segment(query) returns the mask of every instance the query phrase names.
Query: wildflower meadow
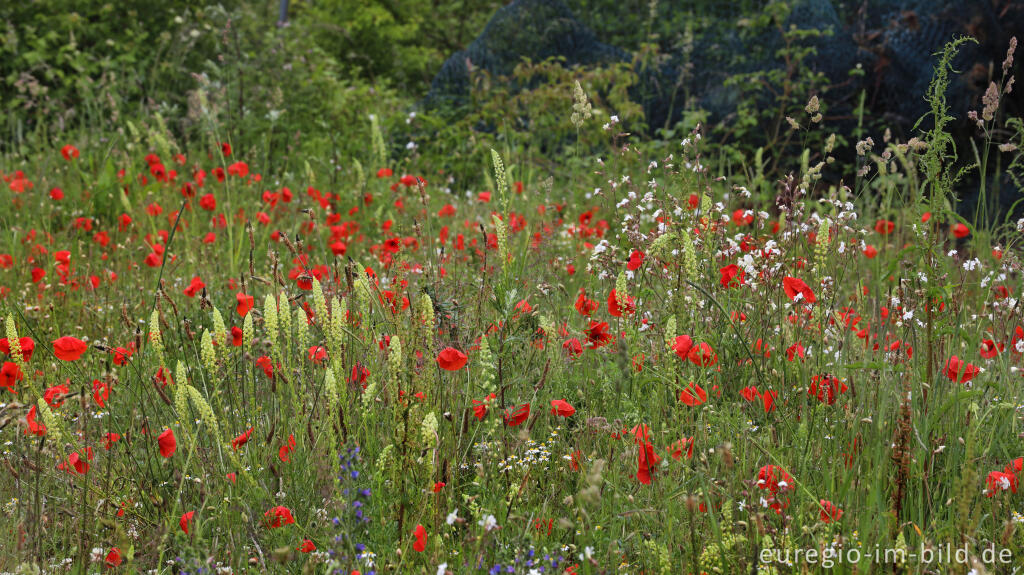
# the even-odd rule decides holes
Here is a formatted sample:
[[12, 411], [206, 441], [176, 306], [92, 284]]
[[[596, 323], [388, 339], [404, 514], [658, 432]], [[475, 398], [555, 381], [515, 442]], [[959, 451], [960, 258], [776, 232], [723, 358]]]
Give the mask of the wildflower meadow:
[[[524, 62], [525, 93], [477, 85], [482, 114], [465, 121], [421, 111], [396, 89], [355, 80], [343, 87], [312, 48], [289, 69], [256, 63], [295, 49], [302, 23], [267, 28], [265, 52], [233, 50], [248, 21], [236, 18], [212, 33], [233, 68], [199, 72], [169, 39], [161, 62], [195, 71], [185, 104], [108, 109], [99, 84], [85, 89], [76, 127], [55, 128], [36, 107], [5, 107], [6, 143], [0, 147], [0, 571], [18, 573], [604, 574], [1011, 573], [1024, 564], [1024, 334], [1021, 289], [1024, 219], [992, 198], [1004, 178], [1020, 197], [1024, 124], [1003, 105], [1014, 86], [1015, 38], [993, 68], [991, 87], [969, 116], [969, 135], [954, 137], [946, 91], [962, 74], [952, 62], [972, 41], [952, 38], [932, 56], [923, 122], [898, 134], [862, 107], [831, 125], [828, 92], [809, 91], [779, 108], [772, 139], [724, 144], [714, 122], [698, 115], [655, 135], [642, 133], [643, 113], [616, 89], [629, 73]], [[314, 101], [333, 111], [303, 116]]]

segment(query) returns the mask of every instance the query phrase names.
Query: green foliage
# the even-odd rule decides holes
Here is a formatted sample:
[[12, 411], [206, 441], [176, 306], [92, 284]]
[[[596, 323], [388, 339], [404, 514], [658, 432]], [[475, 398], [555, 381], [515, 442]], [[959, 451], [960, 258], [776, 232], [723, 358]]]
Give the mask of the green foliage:
[[[188, 1], [176, 0], [155, 4], [141, 0], [110, 1], [102, 0], [48, 0], [29, 2], [4, 2], [0, 7], [0, 103], [0, 124], [16, 139], [37, 127], [60, 128], [71, 125], [106, 123], [126, 114], [135, 114], [139, 105], [182, 104], [186, 95], [180, 88], [188, 83], [190, 71], [197, 69], [204, 59], [213, 55], [216, 31], [205, 18], [206, 9]], [[230, 0], [222, 4], [229, 9], [238, 3]]]
[[[789, 568], [759, 561], [759, 552], [945, 545], [1024, 550], [1015, 493], [985, 479], [1019, 455], [1018, 306], [992, 294], [1019, 266], [1018, 252], [992, 256], [991, 237], [978, 232], [962, 244], [977, 268], [967, 270], [938, 211], [929, 227], [901, 201], [944, 181], [954, 151], [932, 130], [928, 145], [884, 139], [881, 155], [866, 147], [862, 159], [878, 169], [861, 183], [886, 197], [814, 187], [839, 141], [819, 131], [820, 102], [799, 93], [780, 110], [803, 123], [801, 149], [776, 141], [749, 158], [733, 178], [705, 161], [718, 151], [701, 130], [668, 147], [626, 135], [646, 120], [627, 92], [638, 79], [632, 67], [567, 69], [556, 61], [521, 63], [510, 78], [476, 77], [466, 117], [407, 113], [395, 92], [345, 78], [341, 63], [316, 47], [300, 53], [301, 37], [267, 26], [252, 13], [214, 10], [203, 16], [227, 31], [216, 48], [231, 58], [205, 63], [188, 108], [171, 108], [81, 141], [77, 159], [43, 145], [2, 173], [0, 294], [13, 367], [22, 336], [37, 343], [20, 381], [5, 373], [0, 395], [0, 458], [15, 481], [0, 482], [0, 530], [27, 542], [0, 557], [0, 569], [27, 572], [66, 560], [78, 574], [104, 572], [104, 553], [120, 548], [124, 571], [222, 569], [265, 571], [436, 573], [440, 563], [461, 574], [562, 554], [557, 571], [604, 572], [785, 573]], [[213, 219], [199, 198], [183, 199], [182, 183], [243, 159], [251, 164], [248, 175], [207, 176], [201, 192], [217, 200]], [[795, 175], [780, 183], [779, 201], [745, 194], [742, 185], [769, 181], [768, 158]], [[49, 342], [66, 335], [88, 339], [90, 347], [78, 361], [54, 360]], [[982, 369], [967, 383], [947, 375], [944, 361], [953, 355]], [[274, 192], [315, 186], [338, 195], [323, 205], [297, 192], [288, 202]], [[177, 181], [160, 181], [145, 165], [150, 154], [178, 171]], [[466, 365], [449, 372], [436, 357], [448, 346], [466, 353]], [[177, 451], [165, 456], [154, 436], [163, 428], [177, 431]], [[769, 465], [785, 470], [785, 486], [772, 489], [763, 478]], [[33, 436], [27, 411], [34, 404], [49, 432]], [[940, 97], [942, 62], [931, 95], [937, 116], [948, 114]], [[786, 291], [793, 278], [803, 278], [815, 301]], [[490, 202], [458, 193], [481, 185], [496, 191]], [[276, 527], [266, 518], [281, 506], [296, 520]], [[244, 293], [263, 303], [263, 310], [236, 311]], [[728, 264], [744, 270], [743, 281], [721, 282]], [[242, 328], [242, 346], [229, 344], [226, 323]], [[669, 347], [686, 334], [698, 355]], [[429, 184], [403, 185], [403, 174], [423, 174]], [[573, 405], [573, 415], [549, 411], [559, 399]], [[607, 304], [612, 288], [635, 307]], [[206, 288], [188, 295], [189, 279], [199, 276]], [[894, 220], [892, 233], [873, 227], [882, 218]], [[45, 193], [58, 186], [66, 199], [49, 201]], [[1005, 346], [987, 358], [985, 339]], [[650, 449], [647, 483], [638, 468]]]
[[948, 202], [953, 201], [953, 186], [964, 175], [964, 170], [956, 171], [957, 152], [954, 140], [948, 131], [948, 126], [953, 119], [946, 103], [946, 92], [950, 83], [949, 75], [952, 70], [952, 61], [963, 44], [976, 41], [969, 37], [964, 36], [947, 43], [939, 56], [932, 81], [926, 96], [930, 106], [930, 113], [917, 122], [915, 128], [920, 127], [925, 120], [931, 120], [931, 127], [927, 132], [924, 139], [928, 146], [922, 158], [921, 167], [925, 179], [921, 192], [921, 201], [926, 203], [933, 214], [948, 213], [951, 207]]
[[[585, 150], [595, 150], [604, 146], [608, 135], [604, 127], [617, 114], [619, 122], [612, 131], [644, 130], [643, 110], [630, 97], [629, 90], [637, 81], [637, 77], [628, 64], [596, 68], [567, 69], [557, 59], [540, 62], [522, 61], [509, 78], [494, 78], [484, 72], [476, 72], [471, 85], [471, 102], [464, 111], [440, 110], [434, 113], [418, 115], [413, 123], [412, 138], [422, 142], [419, 152], [424, 158], [435, 158], [438, 166], [446, 172], [467, 175], [479, 172], [480, 150], [491, 146], [527, 164], [519, 169], [551, 168], [550, 158], [575, 147], [577, 141], [577, 131], [569, 119], [573, 112], [574, 85], [578, 80], [593, 104], [593, 117], [580, 125], [579, 139]], [[479, 180], [474, 177], [461, 184], [471, 186]], [[522, 178], [525, 174], [516, 173], [510, 180]]]
[[[820, 122], [823, 110], [805, 114], [807, 102], [815, 95], [827, 93], [828, 81], [823, 73], [810, 70], [806, 61], [817, 52], [811, 41], [829, 36], [829, 31], [784, 26], [791, 10], [788, 2], [772, 2], [759, 14], [746, 21], [740, 32], [754, 48], [751, 52], [733, 56], [741, 61], [753, 66], [755, 70], [735, 74], [726, 79], [724, 86], [735, 90], [736, 112], [713, 129], [722, 143], [723, 162], [733, 165], [741, 165], [751, 156], [755, 146], [765, 150], [764, 169], [768, 174], [775, 174], [784, 158], [799, 154], [812, 145], [822, 146], [824, 136], [820, 130], [811, 131], [806, 128]], [[773, 53], [771, 43], [760, 45], [752, 39], [770, 37], [773, 30], [781, 39], [781, 44]], [[819, 138], [816, 142], [808, 141], [808, 136]]]
[[374, 82], [387, 80], [418, 97], [426, 93], [431, 79], [446, 58], [469, 43], [482, 29], [495, 10], [503, 4], [497, 0], [458, 0], [447, 2], [431, 0], [324, 0], [295, 3], [295, 24], [310, 32], [312, 39], [352, 74]]

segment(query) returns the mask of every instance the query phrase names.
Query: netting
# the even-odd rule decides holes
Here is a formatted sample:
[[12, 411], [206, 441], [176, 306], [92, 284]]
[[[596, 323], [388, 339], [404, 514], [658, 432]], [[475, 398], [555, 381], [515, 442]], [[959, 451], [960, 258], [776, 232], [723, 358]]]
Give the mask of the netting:
[[[433, 81], [429, 101], [459, 103], [468, 90], [468, 63], [496, 75], [508, 74], [522, 58], [538, 60], [560, 56], [568, 66], [629, 60], [629, 53], [612, 45], [622, 41], [632, 49], [642, 34], [653, 34], [665, 56], [657, 65], [638, 69], [642, 83], [632, 92], [643, 105], [651, 127], [673, 124], [683, 106], [707, 109], [715, 120], [734, 112], [739, 93], [724, 84], [734, 74], [778, 69], [784, 65], [777, 53], [783, 44], [779, 29], [774, 26], [755, 28], [749, 25], [750, 17], [771, 4], [770, 0], [744, 0], [737, 2], [689, 0], [651, 4], [646, 0], [568, 0], [583, 18], [579, 20], [562, 0], [518, 0], [498, 11], [475, 41], [449, 58]], [[965, 45], [953, 65], [958, 72], [946, 95], [952, 113], [959, 118], [979, 106], [980, 97], [1003, 58], [1010, 36], [1024, 31], [1024, 3], [1020, 0], [797, 0], [783, 28], [830, 30], [830, 34], [809, 41], [816, 51], [805, 63], [813, 70], [823, 73], [833, 86], [827, 97], [833, 110], [853, 108], [862, 90], [867, 92], [869, 109], [895, 125], [909, 127], [928, 110], [924, 95], [931, 80], [937, 52], [955, 35], [972, 35], [980, 43]], [[850, 70], [860, 64], [864, 75], [851, 78]]]
[[446, 61], [432, 83], [428, 103], [461, 103], [468, 92], [470, 78], [469, 66], [487, 71], [493, 75], [509, 75], [518, 63], [525, 59], [540, 61], [553, 57], [564, 58], [565, 66], [602, 64], [629, 59], [629, 54], [623, 50], [600, 42], [592, 31], [575, 18], [569, 8], [560, 0], [518, 0], [497, 11], [477, 38], [464, 50], [455, 53]]

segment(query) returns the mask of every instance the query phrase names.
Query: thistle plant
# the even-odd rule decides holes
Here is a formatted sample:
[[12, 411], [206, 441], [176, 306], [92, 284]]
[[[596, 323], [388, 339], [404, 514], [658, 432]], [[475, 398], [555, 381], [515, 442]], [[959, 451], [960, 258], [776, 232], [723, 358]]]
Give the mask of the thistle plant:
[[509, 190], [505, 168], [500, 154], [492, 148], [490, 151], [497, 186], [498, 196], [502, 203], [503, 210], [507, 215], [509, 202], [508, 192]]
[[689, 232], [685, 228], [678, 231], [682, 253], [683, 269], [686, 279], [692, 280], [698, 277], [698, 269], [696, 248]]
[[329, 335], [329, 349], [334, 353], [340, 356], [344, 341], [346, 317], [348, 313], [348, 307], [346, 298], [336, 296], [332, 303], [330, 316]]
[[255, 330], [252, 317], [252, 314], [247, 314], [243, 321], [243, 326], [242, 330], [243, 334], [242, 345], [243, 351], [250, 352], [252, 351], [252, 347], [255, 334]]
[[[278, 294], [277, 316], [280, 335], [274, 349], [281, 350], [288, 350], [292, 349], [292, 322], [291, 307], [287, 293], [283, 291]], [[286, 352], [284, 355], [289, 356]]]
[[626, 275], [626, 271], [622, 269], [616, 278], [615, 286], [616, 294], [616, 299], [620, 307], [626, 307], [627, 303], [631, 297], [628, 292], [627, 280]]
[[[481, 367], [477, 376], [478, 384], [481, 388], [485, 396], [496, 391], [495, 386], [496, 370], [493, 355], [491, 351], [488, 337], [484, 336], [480, 340], [477, 364]], [[554, 328], [552, 324], [552, 334], [554, 334]]]
[[279, 345], [279, 330], [278, 307], [276, 297], [272, 294], [268, 293], [265, 297], [263, 312], [263, 327], [265, 335], [270, 342], [273, 350], [278, 353], [281, 348]]
[[200, 345], [200, 354], [201, 360], [208, 373], [212, 376], [216, 373], [216, 366], [217, 362], [216, 353], [216, 349], [213, 343], [213, 338], [209, 330], [204, 329]]
[[814, 250], [815, 266], [816, 272], [819, 280], [828, 275], [827, 268], [828, 263], [827, 258], [829, 250], [830, 232], [830, 219], [826, 216], [821, 216], [816, 233]]
[[164, 366], [164, 348], [162, 336], [159, 323], [159, 311], [155, 308], [150, 316], [148, 338], [150, 344], [156, 356], [158, 366]]
[[359, 270], [358, 276], [355, 282], [355, 310], [360, 322], [360, 339], [365, 344], [372, 343], [371, 310], [373, 294], [365, 270]]
[[219, 422], [214, 411], [206, 400], [198, 390], [193, 386], [186, 382], [181, 384], [186, 391], [191, 404], [199, 414], [201, 422], [209, 428], [215, 444], [222, 442]]
[[671, 350], [677, 336], [676, 318], [673, 314], [664, 322], [664, 328], [665, 346], [666, 350]]
[[325, 327], [327, 326], [328, 317], [327, 301], [321, 284], [318, 279], [313, 277], [313, 295], [314, 305], [313, 303], [314, 317], [320, 326]]
[[[435, 321], [433, 301], [428, 294], [424, 292], [417, 301], [417, 319], [415, 328], [416, 348], [422, 350], [426, 353], [433, 353], [435, 332]], [[416, 392], [434, 389], [437, 376], [435, 369], [425, 368], [414, 373], [412, 386]]]
[[36, 404], [38, 415], [47, 429], [47, 433], [58, 448], [63, 452], [65, 435], [61, 421], [55, 416], [48, 403], [41, 397], [37, 399]]
[[305, 311], [302, 307], [296, 306], [294, 311], [295, 315], [294, 322], [296, 329], [295, 346], [301, 349], [305, 349], [309, 346], [311, 339], [309, 327], [309, 322]]
[[12, 314], [8, 314], [5, 321], [5, 328], [11, 360], [16, 364], [21, 372], [25, 374], [25, 365], [19, 336], [15, 322]]
[[571, 118], [571, 122], [579, 132], [585, 121], [592, 117], [592, 107], [587, 96], [579, 82], [579, 81], [574, 82], [573, 98], [573, 102]]
[[184, 425], [186, 429], [191, 429], [191, 421], [188, 407], [189, 397], [188, 389], [187, 371], [183, 363], [179, 360], [177, 364], [175, 372], [174, 401], [174, 407], [179, 421]]
[[498, 247], [498, 254], [501, 261], [501, 268], [506, 271], [512, 259], [510, 252], [508, 243], [509, 239], [509, 233], [507, 224], [495, 213], [492, 217], [492, 222], [494, 226]]
[[424, 417], [421, 423], [420, 429], [423, 457], [422, 456], [423, 464], [427, 471], [427, 477], [433, 475], [434, 463], [438, 446], [438, 423], [436, 415], [432, 412], [428, 412]]
[[223, 349], [227, 344], [227, 329], [223, 317], [217, 308], [214, 307], [212, 312], [213, 324], [214, 342]]
[[388, 371], [388, 380], [392, 385], [395, 393], [402, 388], [401, 379], [403, 372], [403, 350], [400, 336], [396, 335], [391, 337], [388, 349], [387, 363]]

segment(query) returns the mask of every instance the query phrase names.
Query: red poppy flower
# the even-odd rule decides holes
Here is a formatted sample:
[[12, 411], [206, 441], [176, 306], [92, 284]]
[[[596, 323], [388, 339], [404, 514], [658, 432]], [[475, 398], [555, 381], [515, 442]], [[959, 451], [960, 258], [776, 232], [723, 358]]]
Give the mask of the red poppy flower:
[[426, 547], [427, 532], [426, 531], [422, 524], [418, 524], [412, 533], [414, 537], [413, 549], [417, 552], [423, 552]]
[[983, 339], [981, 343], [980, 355], [984, 358], [990, 359], [998, 355], [1003, 349], [1003, 344], [998, 344], [990, 339]]
[[[20, 337], [19, 342], [24, 362], [30, 362], [34, 349], [34, 340], [29, 337]], [[6, 355], [10, 355], [11, 352], [9, 343], [7, 338], [2, 338], [0, 341], [0, 351]]]
[[113, 432], [108, 432], [104, 437], [104, 448], [109, 451], [114, 443], [115, 443], [121, 439], [121, 435]]
[[992, 497], [997, 493], [1001, 491], [1010, 491], [1015, 485], [1015, 477], [1004, 472], [996, 471], [991, 471], [986, 478], [986, 488], [985, 493], [986, 497]]
[[254, 297], [240, 292], [236, 293], [237, 306], [236, 310], [239, 316], [244, 318], [254, 306]]
[[885, 220], [878, 220], [875, 225], [875, 231], [881, 235], [887, 235], [893, 232], [895, 227], [895, 223], [891, 221]]
[[88, 345], [83, 341], [73, 337], [67, 336], [62, 337], [53, 341], [53, 345], [54, 353], [58, 359], [65, 361], [75, 361], [79, 359], [84, 352], [88, 349]]
[[309, 553], [317, 550], [315, 545], [312, 541], [308, 539], [304, 539], [303, 541], [296, 549], [303, 553]]
[[175, 437], [172, 429], [168, 428], [158, 436], [158, 444], [161, 455], [165, 458], [169, 458], [175, 453], [177, 445]]
[[786, 351], [787, 359], [792, 362], [798, 357], [802, 360], [805, 359], [805, 348], [798, 342], [790, 346]]
[[752, 354], [759, 354], [766, 358], [771, 358], [771, 346], [764, 342], [762, 338], [758, 338], [752, 347]]
[[[118, 366], [124, 366], [133, 354], [135, 350], [134, 342], [130, 343], [128, 348], [122, 347], [118, 347], [111, 351], [114, 356], [113, 363]], [[94, 385], [94, 391], [95, 389], [95, 383]]]
[[761, 394], [764, 411], [766, 413], [773, 411], [776, 409], [775, 402], [778, 395], [778, 392], [774, 390], [767, 390]]
[[113, 546], [104, 559], [105, 563], [108, 567], [117, 567], [122, 563], [122, 559], [119, 548]]
[[756, 400], [760, 395], [756, 387], [752, 386], [748, 386], [740, 390], [740, 394], [746, 401], [750, 402]]
[[701, 342], [690, 349], [687, 356], [692, 364], [702, 367], [709, 367], [717, 364], [717, 357], [710, 345], [705, 342]]
[[839, 520], [844, 512], [830, 501], [823, 499], [819, 501], [821, 506], [820, 515], [820, 519], [825, 523], [831, 523]]
[[638, 250], [634, 250], [631, 254], [626, 266], [628, 270], [635, 271], [641, 267], [643, 263], [645, 258], [645, 254]]
[[206, 285], [199, 276], [194, 276], [191, 281], [189, 285], [184, 289], [183, 293], [187, 296], [191, 298], [195, 296], [199, 291], [206, 287]]
[[231, 445], [234, 450], [236, 450], [247, 443], [251, 437], [254, 431], [254, 427], [250, 427], [250, 428], [235, 438], [231, 441]]
[[449, 371], [457, 371], [461, 369], [466, 365], [468, 358], [463, 352], [451, 347], [447, 347], [439, 353], [436, 360], [440, 368]]
[[207, 211], [214, 211], [216, 208], [216, 199], [212, 193], [207, 193], [200, 198], [199, 204], [201, 208]]
[[968, 236], [970, 233], [969, 227], [962, 223], [958, 223], [952, 226], [952, 232], [955, 237], [959, 239], [962, 239]]
[[740, 208], [735, 210], [732, 215], [732, 220], [737, 226], [741, 226], [748, 225], [753, 222], [754, 217], [752, 213], [748, 210]]
[[88, 461], [93, 458], [93, 452], [91, 447], [87, 447], [80, 452], [74, 452], [69, 455], [66, 463], [61, 463], [57, 465], [57, 469], [75, 473], [83, 475], [89, 471], [90, 467]]
[[308, 356], [310, 360], [315, 364], [320, 365], [326, 357], [326, 349], [322, 346], [311, 346], [308, 350]]
[[759, 469], [757, 484], [760, 489], [767, 489], [774, 494], [781, 491], [791, 490], [795, 489], [795, 485], [792, 476], [781, 467], [773, 465], [766, 465]]
[[602, 347], [615, 340], [615, 335], [608, 333], [609, 326], [607, 322], [598, 322], [591, 320], [589, 327], [585, 332], [587, 337], [588, 345], [591, 349]]
[[483, 401], [473, 399], [473, 408], [474, 415], [478, 420], [482, 420], [486, 415], [488, 411], [488, 406], [496, 397], [496, 395], [492, 393], [485, 397]]
[[868, 244], [863, 251], [863, 253], [868, 259], [872, 259], [876, 257], [878, 252], [876, 248]]
[[813, 375], [807, 394], [812, 396], [816, 396], [819, 401], [828, 405], [834, 404], [838, 395], [845, 392], [848, 388], [846, 384], [834, 376], [828, 375]]
[[693, 382], [689, 382], [691, 383], [679, 393], [679, 401], [688, 406], [692, 407], [704, 404], [707, 400], [707, 392], [700, 385]]
[[530, 405], [528, 402], [517, 407], [513, 410], [506, 410], [503, 416], [504, 424], [511, 427], [519, 426], [528, 419], [530, 412]]
[[959, 383], [964, 383], [968, 382], [980, 373], [980, 368], [972, 364], [964, 362], [954, 355], [947, 362], [945, 366], [945, 375], [953, 381], [959, 381]]
[[43, 397], [47, 404], [54, 408], [58, 408], [63, 405], [64, 397], [69, 393], [69, 389], [67, 385], [62, 384], [45, 389]]
[[575, 408], [564, 400], [552, 400], [551, 403], [552, 408], [550, 414], [565, 417], [570, 417], [576, 412]]
[[267, 378], [274, 378], [274, 367], [270, 358], [264, 355], [260, 357], [256, 360], [256, 364], [263, 369], [263, 370]]
[[189, 533], [190, 524], [193, 518], [195, 511], [187, 511], [189, 512], [183, 513], [179, 521], [179, 525], [182, 531], [188, 536]]
[[78, 149], [74, 146], [69, 144], [62, 147], [61, 153], [65, 160], [70, 161], [79, 157], [80, 153]]
[[745, 277], [745, 273], [737, 264], [732, 264], [727, 266], [720, 268], [720, 283], [723, 288], [737, 287], [744, 284]]
[[693, 342], [691, 337], [687, 335], [680, 335], [682, 336], [677, 336], [672, 344], [672, 350], [679, 358], [684, 360], [687, 359], [689, 353], [693, 346]]
[[279, 448], [279, 459], [283, 462], [290, 463], [290, 453], [294, 451], [295, 447], [295, 442], [294, 435], [290, 434], [288, 438], [288, 442], [284, 445]]
[[692, 459], [694, 443], [695, 438], [683, 438], [678, 440], [669, 447], [668, 451], [671, 457], [676, 460], [680, 460], [682, 457], [682, 453], [685, 448], [687, 459]]
[[270, 528], [278, 528], [283, 526], [296, 523], [289, 508], [282, 506], [276, 506], [265, 512], [265, 519]]
[[584, 316], [588, 316], [598, 308], [598, 302], [594, 300], [587, 298], [585, 292], [582, 288], [577, 297], [575, 304], [575, 308], [577, 312]]
[[620, 317], [623, 315], [630, 315], [635, 312], [635, 306], [633, 298], [627, 294], [626, 301], [622, 302], [618, 300], [615, 289], [612, 289], [608, 297], [607, 302], [608, 310], [609, 314], [615, 317]]
[[562, 344], [562, 348], [568, 355], [570, 359], [577, 359], [582, 353], [583, 349], [580, 340], [576, 338], [572, 338], [567, 340]]
[[783, 280], [783, 287], [787, 296], [794, 302], [800, 301], [804, 301], [808, 303], [815, 303], [816, 299], [815, 295], [808, 285], [804, 281], [797, 278], [787, 276]]
[[227, 173], [230, 175], [235, 175], [240, 178], [242, 178], [249, 174], [249, 166], [244, 162], [240, 161], [230, 165], [227, 169]]
[[33, 404], [26, 416], [27, 428], [24, 433], [27, 435], [45, 436], [47, 429], [45, 425], [36, 421], [37, 413], [37, 406]]
[[660, 459], [654, 451], [653, 444], [647, 441], [638, 441], [639, 450], [638, 459], [638, 469], [636, 477], [641, 484], [647, 485], [651, 483], [651, 472], [660, 461]]
[[233, 326], [230, 331], [231, 331], [232, 341], [232, 346], [237, 347], [242, 346], [243, 342], [244, 333], [242, 329], [236, 326]]

